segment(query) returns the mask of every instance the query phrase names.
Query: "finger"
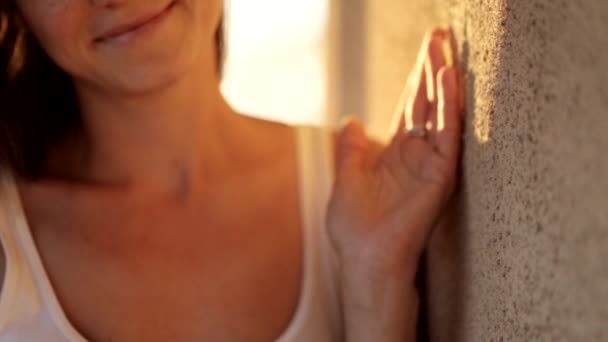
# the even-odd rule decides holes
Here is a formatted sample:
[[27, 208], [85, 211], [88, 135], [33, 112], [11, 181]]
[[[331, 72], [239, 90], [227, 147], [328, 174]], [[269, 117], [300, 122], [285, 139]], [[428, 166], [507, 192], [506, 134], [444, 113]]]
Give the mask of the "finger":
[[457, 73], [454, 67], [445, 67], [438, 73], [437, 81], [439, 85], [438, 90], [438, 112], [437, 133], [436, 148], [441, 156], [455, 164], [460, 147], [460, 139], [462, 123], [462, 119], [460, 114], [459, 95], [459, 89]]
[[444, 43], [447, 37], [447, 32], [440, 29], [436, 29], [431, 32], [430, 41], [427, 52], [427, 57], [425, 60], [425, 67], [427, 87], [427, 96], [430, 103], [436, 102], [437, 98], [437, 87], [436, 78], [439, 71], [442, 67], [446, 65], [446, 59], [444, 55]]
[[339, 134], [338, 141], [336, 172], [338, 173], [346, 172], [354, 168], [359, 169], [363, 167], [368, 146], [368, 142], [362, 122], [357, 117], [349, 117], [345, 119]]
[[408, 78], [405, 86], [401, 94], [391, 125], [391, 134], [394, 136], [398, 136], [403, 133], [404, 128], [407, 128], [406, 119], [408, 108], [411, 104], [410, 98], [422, 88], [426, 91], [425, 85], [419, 83], [426, 82], [425, 67], [424, 67], [431, 35], [427, 35], [424, 39], [413, 69]]
[[408, 86], [411, 90], [406, 98], [405, 109], [405, 127], [407, 131], [411, 130], [415, 124], [424, 124], [426, 121], [427, 111], [429, 107], [427, 92], [426, 71], [424, 66], [427, 54], [426, 51], [418, 57], [420, 59], [418, 68], [408, 81], [409, 85]]
[[[458, 56], [458, 45], [454, 34], [451, 28], [448, 32], [448, 43], [446, 51], [447, 58], [446, 65], [458, 68], [459, 63]], [[459, 92], [458, 93], [458, 106], [459, 104], [458, 111], [462, 116], [465, 106], [465, 90], [466, 84], [465, 80], [463, 76], [460, 72], [457, 72], [457, 80]]]
[[389, 130], [390, 134], [391, 140], [394, 140], [402, 134], [405, 127], [405, 99], [400, 99], [396, 110], [392, 117]]
[[439, 70], [446, 65], [446, 59], [444, 53], [444, 47], [447, 37], [447, 32], [438, 30], [433, 32], [432, 40], [429, 46], [428, 55], [425, 65], [427, 85], [427, 93], [428, 101], [430, 105], [428, 109], [427, 119], [428, 123], [427, 127], [429, 135], [428, 139], [430, 143], [434, 145], [436, 140], [437, 114], [437, 77]]
[[450, 28], [447, 32], [447, 41], [446, 50], [444, 50], [446, 58], [446, 65], [449, 66], [454, 66], [458, 65], [459, 61], [458, 60], [458, 56], [456, 52], [458, 51], [456, 39], [452, 29]]

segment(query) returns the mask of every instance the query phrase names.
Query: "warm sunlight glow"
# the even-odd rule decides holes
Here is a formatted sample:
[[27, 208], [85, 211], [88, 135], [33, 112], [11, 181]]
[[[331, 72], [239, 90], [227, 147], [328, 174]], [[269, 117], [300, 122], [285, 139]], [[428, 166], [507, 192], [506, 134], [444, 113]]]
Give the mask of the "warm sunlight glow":
[[328, 7], [327, 0], [230, 0], [226, 6], [228, 56], [225, 67], [222, 89], [230, 102], [237, 110], [259, 117], [293, 123], [322, 123], [326, 114], [326, 62], [325, 35]]
[[479, 143], [484, 144], [488, 142], [489, 140], [491, 128], [491, 120], [490, 111], [475, 110], [473, 122], [474, 133], [476, 138]]

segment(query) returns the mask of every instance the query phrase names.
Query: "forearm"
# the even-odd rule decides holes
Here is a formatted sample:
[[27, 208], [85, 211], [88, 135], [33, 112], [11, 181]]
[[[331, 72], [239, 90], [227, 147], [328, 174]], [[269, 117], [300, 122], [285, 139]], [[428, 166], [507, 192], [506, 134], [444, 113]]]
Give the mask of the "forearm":
[[419, 301], [419, 295], [412, 282], [399, 279], [375, 279], [358, 275], [350, 276], [357, 273], [343, 273], [341, 281], [343, 314], [344, 314], [345, 334], [347, 342], [366, 342], [370, 341], [387, 342], [395, 342], [416, 341], [416, 325]]

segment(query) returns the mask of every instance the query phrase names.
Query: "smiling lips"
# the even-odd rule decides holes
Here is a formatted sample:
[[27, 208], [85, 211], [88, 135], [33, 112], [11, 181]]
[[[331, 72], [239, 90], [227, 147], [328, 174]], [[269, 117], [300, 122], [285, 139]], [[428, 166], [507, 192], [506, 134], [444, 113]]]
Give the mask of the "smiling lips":
[[165, 7], [159, 12], [149, 15], [143, 16], [129, 23], [116, 26], [108, 30], [104, 33], [98, 37], [94, 39], [94, 43], [99, 43], [117, 38], [123, 35], [131, 33], [137, 31], [147, 25], [159, 19], [167, 13], [171, 9], [177, 0], [173, 0]]

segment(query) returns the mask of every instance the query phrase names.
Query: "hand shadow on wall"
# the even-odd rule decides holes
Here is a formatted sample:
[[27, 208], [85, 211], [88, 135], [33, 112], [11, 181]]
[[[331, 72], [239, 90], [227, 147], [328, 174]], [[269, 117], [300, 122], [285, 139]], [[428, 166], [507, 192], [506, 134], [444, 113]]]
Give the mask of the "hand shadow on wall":
[[463, 319], [465, 315], [467, 294], [465, 285], [468, 280], [466, 253], [468, 228], [468, 197], [465, 174], [462, 161], [467, 151], [464, 138], [470, 128], [470, 119], [474, 110], [475, 78], [469, 68], [469, 45], [466, 41], [462, 44], [459, 65], [461, 74], [465, 75], [464, 83], [466, 91], [465, 106], [465, 117], [463, 121], [462, 151], [457, 183], [454, 195], [447, 205], [433, 232], [427, 249], [423, 257], [418, 281], [421, 292], [421, 308], [418, 327], [418, 341], [442, 341], [457, 342], [463, 340]]

